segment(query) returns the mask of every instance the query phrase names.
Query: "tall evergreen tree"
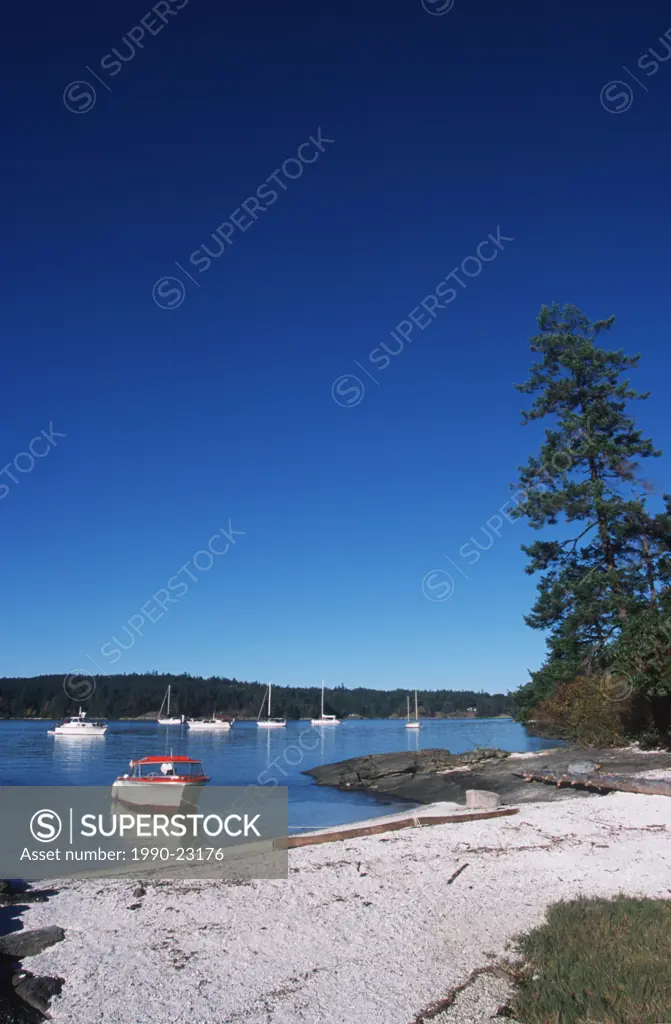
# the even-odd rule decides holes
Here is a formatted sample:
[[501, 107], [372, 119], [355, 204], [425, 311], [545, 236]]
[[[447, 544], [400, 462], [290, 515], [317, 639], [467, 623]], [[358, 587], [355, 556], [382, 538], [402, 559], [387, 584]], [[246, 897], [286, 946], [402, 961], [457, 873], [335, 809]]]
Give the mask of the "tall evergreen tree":
[[530, 409], [523, 413], [523, 424], [551, 418], [538, 454], [521, 467], [516, 516], [525, 518], [534, 530], [556, 527], [557, 539], [539, 540], [522, 548], [528, 556], [527, 574], [541, 573], [537, 600], [526, 621], [529, 626], [549, 632], [546, 664], [518, 694], [522, 712], [579, 672], [606, 662], [630, 618], [643, 608], [655, 608], [669, 582], [669, 516], [653, 516], [648, 509], [649, 496], [640, 474], [639, 461], [661, 455], [643, 435], [626, 409], [631, 401], [646, 399], [649, 395], [635, 391], [623, 375], [637, 366], [640, 357], [605, 349], [597, 343], [611, 328], [615, 318], [592, 322], [575, 306], [541, 307], [538, 334], [530, 340], [531, 351], [539, 355], [526, 382], [515, 386], [524, 394], [534, 396]]

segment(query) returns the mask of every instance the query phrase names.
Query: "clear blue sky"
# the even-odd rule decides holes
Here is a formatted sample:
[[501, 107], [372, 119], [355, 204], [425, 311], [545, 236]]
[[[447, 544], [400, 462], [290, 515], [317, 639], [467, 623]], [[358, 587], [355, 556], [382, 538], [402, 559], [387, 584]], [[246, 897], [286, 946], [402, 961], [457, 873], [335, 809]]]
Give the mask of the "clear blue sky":
[[[506, 523], [491, 549], [472, 567], [458, 553], [502, 505], [540, 432], [521, 427], [515, 382], [524, 379], [531, 359], [527, 343], [541, 302], [574, 302], [593, 318], [618, 315], [612, 345], [644, 353], [635, 383], [654, 392], [638, 416], [658, 445], [670, 451], [668, 326], [671, 63], [653, 63], [671, 52], [669, 6], [501, 3], [436, 0], [239, 4], [205, 0], [148, 5], [123, 0], [113, 5], [12, 5], [6, 27], [14, 49], [5, 67], [16, 87], [5, 117], [4, 211], [3, 406], [0, 461], [18, 482], [2, 474], [3, 602], [0, 675], [91, 670], [93, 657], [104, 671], [162, 670], [300, 684], [449, 687], [504, 691], [521, 683], [542, 658], [544, 639], [523, 624], [536, 584], [523, 574], [526, 526]], [[421, 302], [496, 229], [513, 241], [479, 249], [488, 259], [449, 304], [422, 314]], [[190, 561], [228, 522], [244, 535], [205, 572]], [[456, 588], [448, 600], [427, 600], [421, 581], [437, 568], [452, 573]], [[378, 346], [400, 347], [390, 333], [412, 313], [421, 321], [387, 366]], [[14, 460], [49, 424], [59, 434], [45, 455]], [[229, 239], [208, 268], [203, 249], [220, 224]], [[648, 470], [659, 491], [671, 488], [667, 457]], [[129, 648], [112, 659], [115, 635]]]

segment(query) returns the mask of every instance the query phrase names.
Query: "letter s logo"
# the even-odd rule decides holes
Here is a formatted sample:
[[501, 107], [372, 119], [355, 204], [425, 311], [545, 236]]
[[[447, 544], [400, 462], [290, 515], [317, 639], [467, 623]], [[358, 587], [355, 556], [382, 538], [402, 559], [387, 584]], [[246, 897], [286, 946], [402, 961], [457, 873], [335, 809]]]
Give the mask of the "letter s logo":
[[36, 840], [44, 843], [51, 842], [59, 836], [62, 830], [62, 821], [57, 813], [49, 809], [43, 809], [34, 813], [30, 821], [30, 829], [31, 833]]

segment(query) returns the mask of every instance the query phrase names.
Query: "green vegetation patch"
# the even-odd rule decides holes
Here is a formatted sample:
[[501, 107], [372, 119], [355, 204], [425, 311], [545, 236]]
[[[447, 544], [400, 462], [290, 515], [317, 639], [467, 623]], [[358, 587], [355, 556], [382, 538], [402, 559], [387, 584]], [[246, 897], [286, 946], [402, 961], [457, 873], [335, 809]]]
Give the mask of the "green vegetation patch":
[[546, 923], [517, 941], [526, 965], [521, 974], [517, 993], [511, 1007], [517, 1020], [529, 1024], [655, 1024], [671, 1021], [671, 901], [634, 898], [619, 896], [613, 899], [589, 899], [561, 902], [549, 908]]

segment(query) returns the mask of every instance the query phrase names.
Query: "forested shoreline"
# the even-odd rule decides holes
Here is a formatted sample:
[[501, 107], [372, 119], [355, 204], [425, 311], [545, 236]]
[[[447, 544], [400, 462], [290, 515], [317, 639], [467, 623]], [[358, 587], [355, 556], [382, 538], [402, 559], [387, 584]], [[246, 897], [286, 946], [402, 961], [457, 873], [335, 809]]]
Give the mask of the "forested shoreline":
[[[17, 718], [59, 719], [76, 711], [80, 703], [89, 715], [110, 718], [156, 718], [168, 685], [171, 685], [171, 713], [193, 717], [210, 715], [214, 712], [239, 718], [256, 718], [264, 696], [266, 684], [219, 677], [204, 678], [187, 674], [176, 675], [156, 673], [88, 677], [49, 675], [26, 678], [0, 678], [0, 719]], [[364, 688], [348, 689], [342, 686], [326, 691], [325, 712], [343, 717], [384, 718], [405, 716], [408, 688], [388, 691]], [[513, 699], [507, 695], [470, 691], [418, 690], [419, 716], [426, 717], [466, 716], [473, 707], [478, 718], [513, 713]], [[321, 687], [285, 687], [273, 685], [273, 713], [295, 720], [314, 716], [320, 708]]]

